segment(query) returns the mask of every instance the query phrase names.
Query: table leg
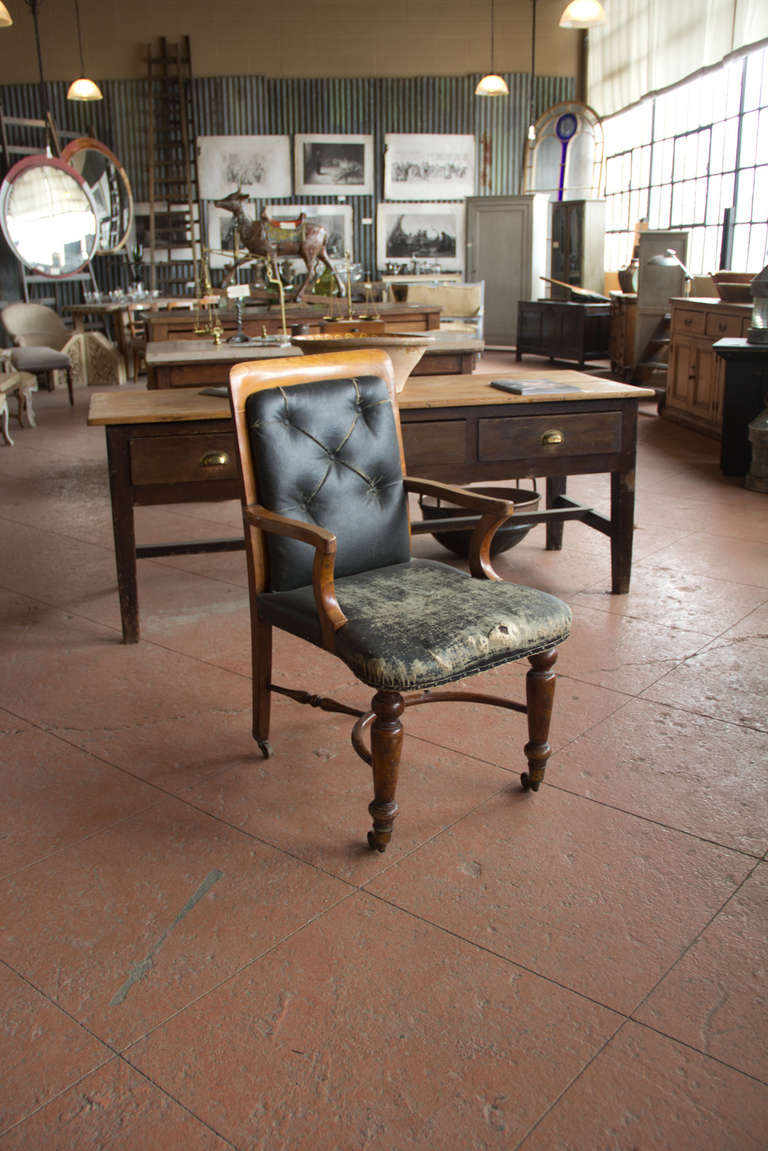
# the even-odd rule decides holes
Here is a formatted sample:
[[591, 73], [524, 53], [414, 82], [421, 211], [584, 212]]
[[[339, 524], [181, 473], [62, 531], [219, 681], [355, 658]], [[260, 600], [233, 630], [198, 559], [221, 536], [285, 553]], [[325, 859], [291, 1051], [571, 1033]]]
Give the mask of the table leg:
[[134, 513], [131, 493], [129, 447], [127, 436], [123, 428], [117, 424], [106, 429], [114, 540], [121, 619], [124, 644], [137, 643], [139, 639], [138, 597]]
[[624, 470], [611, 473], [611, 560], [612, 590], [613, 594], [625, 594], [629, 593], [632, 559], [634, 520], [635, 488], [635, 472], [634, 467], [630, 470]]
[[[546, 478], [546, 508], [556, 507], [558, 498], [566, 494], [567, 476], [551, 476]], [[549, 520], [546, 526], [546, 550], [562, 550], [564, 520]]]

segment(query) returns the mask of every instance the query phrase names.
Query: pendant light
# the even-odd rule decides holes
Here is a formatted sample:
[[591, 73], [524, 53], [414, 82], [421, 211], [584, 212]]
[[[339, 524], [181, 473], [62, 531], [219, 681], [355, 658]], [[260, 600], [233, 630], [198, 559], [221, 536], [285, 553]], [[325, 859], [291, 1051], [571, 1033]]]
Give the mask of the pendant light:
[[475, 95], [482, 96], [490, 96], [509, 95], [509, 90], [506, 81], [499, 75], [494, 72], [494, 0], [491, 0], [491, 35], [490, 72], [482, 77], [475, 89]]
[[606, 15], [603, 7], [599, 0], [571, 0], [560, 17], [559, 27], [569, 29], [587, 29], [606, 22]]
[[537, 0], [532, 0], [532, 25], [531, 48], [530, 93], [529, 122], [527, 134], [527, 138], [530, 143], [534, 143], [536, 138], [535, 123], [535, 102], [534, 97], [535, 75], [536, 22], [536, 4]]
[[13, 24], [13, 20], [4, 3], [0, 2], [0, 28], [4, 27], [8, 27]]
[[84, 65], [78, 0], [74, 0], [80, 61], [81, 76], [72, 82], [67, 92], [67, 99], [74, 101], [98, 101], [103, 99], [102, 92], [96, 83], [86, 77]]

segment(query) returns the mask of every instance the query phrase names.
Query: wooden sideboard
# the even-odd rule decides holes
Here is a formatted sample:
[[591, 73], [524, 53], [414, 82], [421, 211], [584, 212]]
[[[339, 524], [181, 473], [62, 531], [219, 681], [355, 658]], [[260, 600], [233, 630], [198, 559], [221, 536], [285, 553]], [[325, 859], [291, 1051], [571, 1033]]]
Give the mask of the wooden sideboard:
[[751, 308], [749, 304], [727, 303], [714, 298], [679, 298], [670, 299], [671, 312], [669, 362], [664, 416], [717, 438], [721, 436], [725, 366], [723, 361], [714, 351], [713, 344], [720, 339], [745, 337], [750, 323]]
[[518, 302], [516, 358], [519, 362], [523, 353], [538, 354], [554, 360], [576, 361], [582, 369], [586, 361], [608, 357], [610, 325], [610, 303], [592, 302], [582, 303], [548, 300]]

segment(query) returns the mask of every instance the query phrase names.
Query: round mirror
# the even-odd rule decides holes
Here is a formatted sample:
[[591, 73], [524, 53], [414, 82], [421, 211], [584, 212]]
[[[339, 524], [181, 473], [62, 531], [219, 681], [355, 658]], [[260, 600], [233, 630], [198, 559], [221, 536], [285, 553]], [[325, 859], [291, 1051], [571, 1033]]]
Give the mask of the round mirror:
[[33, 156], [21, 160], [9, 170], [0, 188], [0, 226], [15, 256], [31, 270], [53, 278], [70, 276], [82, 270], [92, 258], [96, 250], [98, 227], [97, 212], [89, 190], [80, 175], [61, 159]]
[[88, 137], [81, 137], [68, 144], [62, 153], [62, 159], [73, 167], [86, 183], [96, 205], [99, 223], [97, 252], [102, 253], [114, 252], [122, 248], [128, 238], [133, 216], [133, 200], [131, 187], [126, 173], [116, 156], [101, 141]]

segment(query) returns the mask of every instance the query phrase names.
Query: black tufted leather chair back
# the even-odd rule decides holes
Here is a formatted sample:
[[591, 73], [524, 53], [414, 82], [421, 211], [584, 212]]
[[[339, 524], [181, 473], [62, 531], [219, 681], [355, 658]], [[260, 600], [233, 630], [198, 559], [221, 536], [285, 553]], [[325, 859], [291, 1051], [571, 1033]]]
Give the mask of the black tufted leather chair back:
[[[322, 526], [337, 536], [336, 576], [343, 576], [406, 561], [410, 558], [409, 527], [395, 419], [386, 384], [378, 377], [368, 376], [270, 388], [249, 395], [245, 408], [260, 504], [273, 512]], [[269, 591], [289, 590], [311, 584], [314, 549], [305, 543], [266, 533], [269, 562]]]

